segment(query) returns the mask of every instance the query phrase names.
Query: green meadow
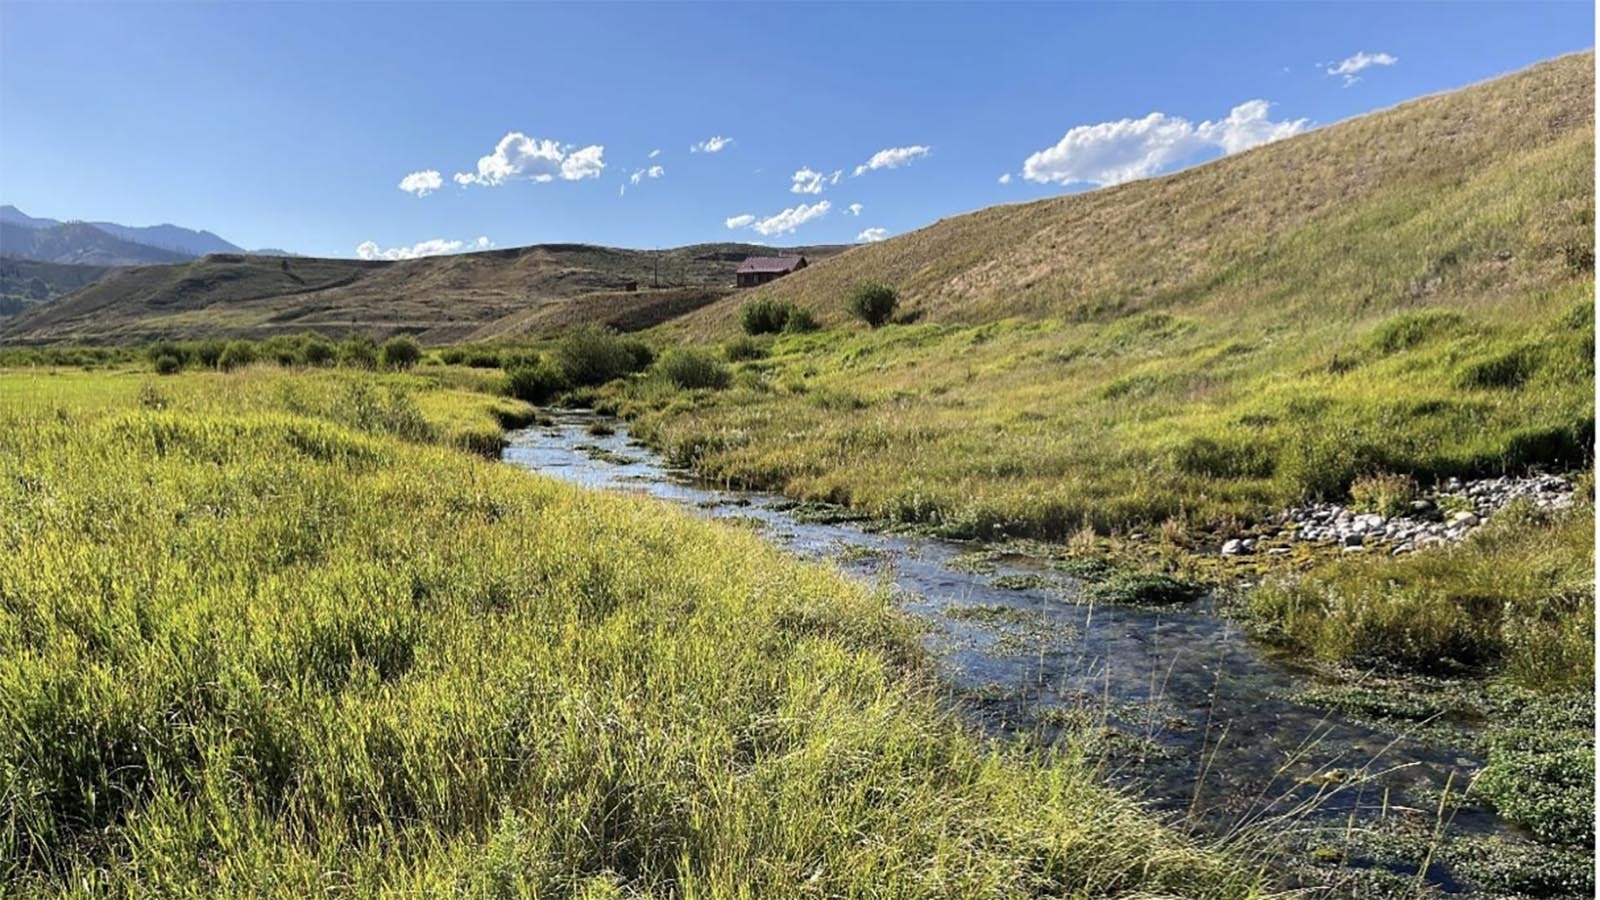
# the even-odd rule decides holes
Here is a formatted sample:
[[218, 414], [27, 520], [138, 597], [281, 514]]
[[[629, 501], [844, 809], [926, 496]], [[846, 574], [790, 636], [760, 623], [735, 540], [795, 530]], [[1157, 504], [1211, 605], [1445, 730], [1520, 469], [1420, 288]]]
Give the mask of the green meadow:
[[1247, 861], [1177, 835], [1104, 787], [1093, 765], [1068, 748], [1046, 751], [984, 744], [942, 709], [908, 627], [880, 594], [778, 553], [753, 536], [651, 502], [583, 491], [482, 459], [479, 436], [526, 407], [473, 390], [471, 369], [398, 374], [256, 368], [161, 377], [116, 367], [93, 371], [9, 370], [0, 379], [0, 884], [9, 896], [801, 896], [968, 897], [1129, 895], [1254, 896], [1260, 874]]

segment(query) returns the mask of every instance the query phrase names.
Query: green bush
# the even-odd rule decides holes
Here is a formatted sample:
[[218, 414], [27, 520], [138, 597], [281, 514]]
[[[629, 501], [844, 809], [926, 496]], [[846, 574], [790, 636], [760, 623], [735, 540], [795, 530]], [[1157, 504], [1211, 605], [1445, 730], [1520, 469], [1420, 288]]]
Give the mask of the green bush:
[[422, 354], [420, 346], [411, 338], [404, 336], [395, 336], [384, 342], [379, 352], [379, 364], [385, 369], [401, 371], [412, 368], [421, 360]]
[[764, 345], [748, 336], [740, 336], [726, 342], [722, 347], [724, 357], [731, 362], [754, 360], [763, 358], [768, 354]]
[[217, 366], [226, 372], [254, 363], [258, 357], [254, 345], [247, 341], [237, 340], [228, 343], [219, 357]]
[[898, 304], [898, 297], [894, 288], [880, 282], [867, 282], [858, 286], [852, 293], [848, 300], [848, 309], [851, 314], [873, 328], [879, 327], [889, 321]]
[[165, 354], [156, 358], [154, 365], [155, 372], [160, 375], [168, 375], [175, 374], [181, 370], [183, 366], [182, 361], [175, 355], [169, 354]]
[[821, 327], [810, 310], [794, 305], [789, 311], [782, 329], [784, 333], [793, 334], [808, 333], [816, 331]]
[[600, 385], [648, 367], [654, 357], [648, 347], [638, 340], [595, 328], [586, 327], [569, 333], [558, 342], [554, 350], [556, 366], [569, 384], [578, 387]]
[[663, 355], [655, 367], [661, 375], [681, 389], [721, 389], [728, 385], [731, 377], [727, 368], [704, 353], [684, 348], [674, 348]]
[[201, 341], [195, 344], [192, 354], [198, 364], [206, 368], [218, 368], [221, 358], [226, 348], [226, 344], [222, 341], [214, 339]]
[[303, 344], [301, 350], [302, 359], [307, 366], [322, 367], [331, 365], [336, 361], [338, 353], [337, 348], [330, 342], [319, 336], [313, 336], [306, 339]]
[[338, 361], [341, 366], [363, 369], [372, 369], [376, 367], [378, 358], [377, 346], [371, 338], [365, 335], [354, 335], [340, 342], [338, 349]]
[[777, 333], [783, 330], [791, 313], [796, 307], [791, 303], [765, 298], [760, 298], [744, 304], [740, 311], [741, 326], [747, 334], [753, 335]]
[[508, 370], [505, 393], [510, 396], [529, 403], [544, 404], [568, 388], [569, 384], [560, 370], [543, 360], [538, 360], [531, 364], [524, 364]]

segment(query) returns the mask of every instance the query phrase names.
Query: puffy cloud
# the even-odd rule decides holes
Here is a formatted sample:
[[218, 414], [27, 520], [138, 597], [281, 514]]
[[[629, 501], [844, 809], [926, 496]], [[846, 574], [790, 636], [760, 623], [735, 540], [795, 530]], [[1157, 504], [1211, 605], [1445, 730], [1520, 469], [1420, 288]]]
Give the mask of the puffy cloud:
[[901, 167], [929, 154], [931, 147], [917, 145], [904, 147], [882, 149], [873, 155], [867, 162], [857, 166], [854, 171], [854, 175], [859, 176], [871, 170]]
[[748, 227], [760, 234], [767, 237], [789, 233], [808, 221], [824, 215], [831, 209], [831, 202], [823, 200], [812, 205], [801, 204], [765, 218], [760, 218], [747, 214], [739, 215], [725, 219], [725, 225], [730, 229]]
[[398, 186], [401, 190], [413, 194], [418, 197], [423, 197], [441, 188], [443, 183], [441, 173], [436, 170], [423, 170], [408, 174], [400, 182]]
[[454, 174], [457, 184], [493, 186], [512, 180], [528, 180], [545, 183], [560, 179], [570, 181], [599, 177], [604, 168], [603, 145], [593, 145], [577, 149], [574, 145], [562, 145], [553, 140], [533, 138], [519, 132], [510, 132], [500, 140], [492, 153], [478, 159], [475, 172]]
[[383, 248], [373, 241], [362, 242], [356, 249], [357, 257], [363, 260], [406, 260], [465, 251], [475, 251], [492, 249], [496, 245], [487, 236], [481, 236], [470, 242], [458, 240], [432, 239], [420, 242], [410, 246]]
[[886, 239], [888, 235], [887, 229], [880, 227], [873, 227], [862, 230], [856, 237], [856, 242], [878, 242]]
[[690, 147], [691, 152], [717, 153], [733, 143], [733, 139], [719, 135], [709, 138]]
[[794, 173], [790, 190], [794, 193], [811, 194], [821, 194], [826, 176], [822, 173], [804, 167]]
[[1263, 100], [1251, 100], [1234, 107], [1226, 119], [1195, 124], [1185, 119], [1157, 112], [1140, 119], [1127, 119], [1074, 127], [1055, 145], [1030, 155], [1023, 164], [1023, 177], [1036, 183], [1112, 185], [1153, 175], [1208, 149], [1219, 149], [1227, 155], [1297, 134], [1307, 126], [1308, 119], [1273, 121], [1269, 118], [1269, 104]]
[[652, 179], [661, 178], [664, 174], [664, 168], [658, 164], [645, 169], [635, 170], [630, 176], [630, 183], [634, 185], [640, 184], [642, 180], [647, 178]]
[[1009, 172], [1001, 174], [998, 179], [998, 183], [1002, 185], [1007, 185], [1011, 183], [1012, 179], [1012, 174]]
[[1392, 66], [1399, 62], [1398, 57], [1385, 53], [1370, 54], [1363, 52], [1358, 52], [1335, 65], [1327, 65], [1326, 74], [1330, 76], [1343, 76], [1346, 88], [1360, 80], [1357, 73], [1373, 66]]
[[859, 216], [864, 208], [862, 204], [858, 202], [849, 204], [846, 209], [848, 214], [852, 216]]
[[792, 175], [791, 193], [820, 194], [824, 189], [824, 185], [837, 185], [842, 178], [843, 170], [836, 170], [830, 174], [814, 171], [807, 167], [803, 167]]

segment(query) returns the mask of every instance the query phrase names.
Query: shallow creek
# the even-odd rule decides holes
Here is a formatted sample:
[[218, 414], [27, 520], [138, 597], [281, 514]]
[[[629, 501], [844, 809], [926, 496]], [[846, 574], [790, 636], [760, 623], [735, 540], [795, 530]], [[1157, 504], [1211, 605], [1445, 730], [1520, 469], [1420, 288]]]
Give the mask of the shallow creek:
[[[793, 503], [776, 495], [719, 489], [666, 466], [659, 456], [629, 437], [624, 423], [583, 412], [564, 412], [550, 425], [514, 432], [503, 460], [586, 487], [646, 494], [685, 506], [713, 518], [741, 520], [787, 551], [803, 558], [829, 560], [868, 583], [892, 585], [898, 606], [927, 625], [923, 639], [961, 712], [991, 735], [1051, 737], [1061, 726], [1090, 724], [1106, 737], [1110, 777], [1156, 810], [1186, 819], [1213, 835], [1241, 828], [1338, 832], [1398, 814], [1434, 818], [1440, 790], [1450, 781], [1458, 791], [1482, 764], [1481, 759], [1340, 719], [1291, 698], [1314, 683], [1308, 674], [1249, 639], [1204, 601], [1178, 608], [1152, 609], [1079, 603], [1080, 583], [1037, 560], [1008, 557], [981, 574], [955, 563], [980, 547], [962, 542], [875, 532], [851, 523], [805, 521], [791, 513]], [[1462, 810], [1451, 823], [1451, 832], [1516, 834], [1514, 829], [1485, 812]], [[1446, 891], [1456, 887], [1448, 871], [1436, 865], [1426, 875]], [[616, 430], [598, 437], [586, 429], [601, 420]]]

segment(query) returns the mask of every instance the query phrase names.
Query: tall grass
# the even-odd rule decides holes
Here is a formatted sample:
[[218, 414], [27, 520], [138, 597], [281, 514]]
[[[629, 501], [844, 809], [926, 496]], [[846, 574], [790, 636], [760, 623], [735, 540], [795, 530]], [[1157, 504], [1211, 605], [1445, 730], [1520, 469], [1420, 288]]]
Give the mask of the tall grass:
[[12, 895], [235, 896], [924, 896], [1250, 895], [1256, 876], [1178, 838], [1105, 789], [1072, 751], [1038, 757], [986, 747], [938, 709], [910, 634], [884, 600], [821, 568], [789, 561], [754, 537], [642, 500], [584, 492], [396, 433], [391, 416], [352, 408], [344, 390], [370, 397], [410, 384], [428, 434], [448, 433], [429, 386], [414, 376], [284, 374], [256, 369], [229, 376], [60, 375], [0, 378], [0, 879]]

